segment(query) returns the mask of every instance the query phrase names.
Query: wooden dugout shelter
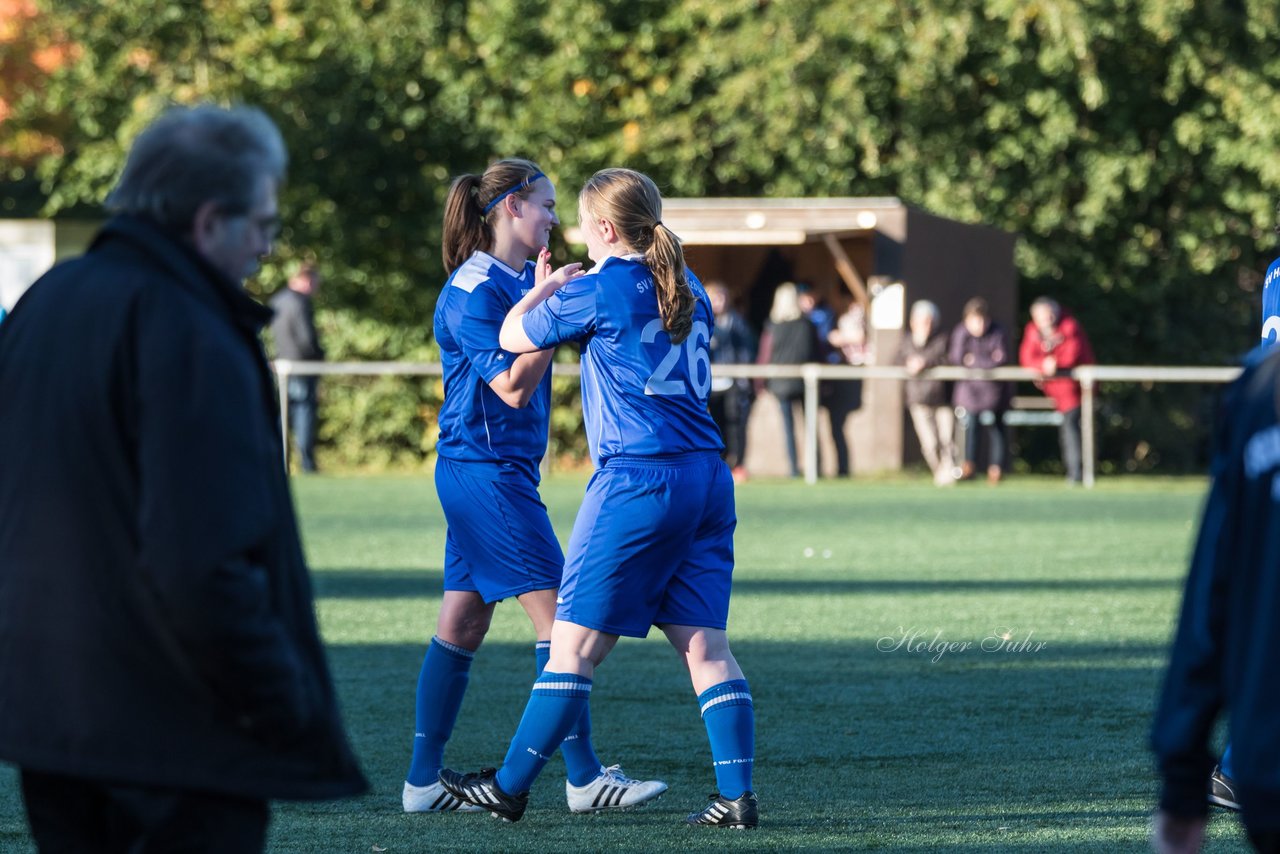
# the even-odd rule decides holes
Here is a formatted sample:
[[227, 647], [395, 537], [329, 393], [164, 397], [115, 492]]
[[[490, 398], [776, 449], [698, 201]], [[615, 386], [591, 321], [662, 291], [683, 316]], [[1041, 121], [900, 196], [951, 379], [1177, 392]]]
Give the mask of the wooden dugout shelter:
[[[775, 199], [753, 198], [665, 199], [662, 221], [683, 240], [688, 263], [704, 282], [719, 280], [727, 286], [737, 306], [758, 332], [767, 318], [775, 287], [783, 281], [807, 281], [838, 313], [853, 299], [865, 306], [874, 365], [893, 363], [911, 303], [925, 298], [939, 305], [946, 330], [959, 322], [963, 304], [973, 296], [985, 297], [1015, 348], [1022, 329], [1017, 317], [1017, 278], [1013, 255], [1016, 235], [990, 227], [967, 224], [928, 214], [892, 197]], [[894, 380], [865, 380], [862, 408], [845, 423], [854, 473], [896, 469], [919, 458], [919, 449], [904, 408], [901, 383]], [[747, 468], [755, 475], [781, 475], [787, 472], [779, 409], [767, 395], [761, 395], [753, 408], [748, 434]], [[834, 472], [834, 456], [825, 417], [819, 428], [822, 474]]]

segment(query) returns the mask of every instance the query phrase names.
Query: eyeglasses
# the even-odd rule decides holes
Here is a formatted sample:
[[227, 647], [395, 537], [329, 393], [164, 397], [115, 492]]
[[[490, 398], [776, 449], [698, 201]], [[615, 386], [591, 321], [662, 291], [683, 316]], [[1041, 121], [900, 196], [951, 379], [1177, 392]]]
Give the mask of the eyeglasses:
[[267, 239], [274, 241], [279, 235], [282, 227], [281, 220], [278, 214], [270, 214], [272, 215], [250, 216], [245, 216], [249, 223], [257, 232]]
[[255, 216], [244, 212], [231, 212], [224, 209], [223, 216], [229, 220], [243, 220], [265, 239], [271, 241], [278, 239], [282, 226], [280, 216], [276, 213]]

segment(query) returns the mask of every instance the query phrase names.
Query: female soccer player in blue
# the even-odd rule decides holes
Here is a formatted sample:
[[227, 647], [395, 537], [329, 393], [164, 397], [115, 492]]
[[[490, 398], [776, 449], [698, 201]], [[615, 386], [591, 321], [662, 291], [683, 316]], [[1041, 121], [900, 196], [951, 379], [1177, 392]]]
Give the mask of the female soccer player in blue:
[[[501, 349], [497, 336], [508, 310], [536, 285], [556, 286], [579, 274], [579, 263], [552, 272], [546, 245], [552, 228], [558, 224], [555, 188], [533, 162], [514, 159], [495, 162], [481, 175], [463, 175], [453, 182], [446, 202], [443, 249], [445, 268], [452, 271], [437, 302], [433, 328], [444, 368], [444, 400], [439, 416], [440, 432], [435, 482], [447, 523], [443, 596], [435, 634], [425, 656], [418, 681], [413, 756], [401, 798], [405, 812], [433, 812], [471, 809], [443, 789], [436, 777], [467, 686], [472, 659], [488, 631], [496, 601], [515, 596], [535, 628], [537, 672], [545, 667], [564, 557], [538, 492], [540, 460], [548, 442], [551, 349], [519, 355]], [[666, 791], [665, 783], [627, 779], [618, 767], [603, 768], [590, 743], [590, 715], [585, 709], [565, 730], [566, 792], [571, 811], [588, 812], [638, 805]]]
[[750, 787], [755, 743], [752, 695], [725, 637], [736, 521], [731, 473], [720, 457], [721, 439], [706, 406], [712, 378], [708, 345], [714, 317], [703, 287], [686, 267], [678, 238], [661, 224], [661, 197], [652, 181], [636, 171], [608, 168], [592, 177], [580, 195], [580, 219], [590, 258], [598, 263], [585, 277], [546, 278], [515, 305], [503, 325], [500, 340], [506, 351], [530, 353], [570, 340], [583, 341], [582, 398], [589, 443], [597, 464], [574, 527], [551, 638], [551, 661], [536, 683], [502, 767], [465, 775], [446, 769], [439, 776], [448, 792], [513, 822], [522, 816], [533, 780], [586, 708], [594, 671], [621, 636], [644, 637], [652, 624], [661, 628], [686, 663], [710, 740], [719, 792], [704, 809], [687, 817], [690, 824], [745, 828], [758, 824], [757, 800]]

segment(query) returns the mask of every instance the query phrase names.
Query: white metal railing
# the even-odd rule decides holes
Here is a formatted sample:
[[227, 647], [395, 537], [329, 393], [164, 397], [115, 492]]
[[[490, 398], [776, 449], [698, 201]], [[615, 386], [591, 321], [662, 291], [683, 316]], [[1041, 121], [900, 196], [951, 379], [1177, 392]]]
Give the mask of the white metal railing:
[[[811, 484], [818, 480], [817, 442], [819, 398], [818, 385], [821, 380], [858, 379], [881, 379], [902, 381], [915, 378], [948, 380], [969, 379], [987, 379], [1001, 381], [1030, 381], [1042, 379], [1038, 373], [1019, 367], [1005, 367], [987, 370], [956, 367], [936, 367], [914, 376], [898, 366], [857, 366], [811, 363], [802, 365], [716, 364], [713, 369], [718, 376], [749, 379], [800, 378], [804, 380], [805, 481]], [[1233, 381], [1240, 373], [1240, 367], [1191, 367], [1090, 365], [1078, 367], [1069, 373], [1082, 384], [1081, 420], [1083, 477], [1085, 487], [1094, 486], [1096, 457], [1095, 398], [1100, 382], [1142, 382], [1219, 384]], [[387, 362], [312, 362], [277, 360], [273, 363], [279, 382], [282, 435], [287, 463], [289, 428], [287, 381], [290, 376], [344, 375], [349, 376], [442, 376], [443, 366], [439, 363]], [[579, 376], [579, 363], [554, 363], [553, 370], [558, 376]]]
[[1081, 409], [1083, 474], [1085, 487], [1090, 487], [1094, 484], [1096, 455], [1095, 436], [1095, 396], [1098, 382], [1145, 382], [1210, 383], [1219, 384], [1234, 381], [1242, 371], [1241, 367], [1178, 367], [1089, 365], [1078, 367], [1071, 372], [1080, 382], [1082, 390], [1082, 405]]

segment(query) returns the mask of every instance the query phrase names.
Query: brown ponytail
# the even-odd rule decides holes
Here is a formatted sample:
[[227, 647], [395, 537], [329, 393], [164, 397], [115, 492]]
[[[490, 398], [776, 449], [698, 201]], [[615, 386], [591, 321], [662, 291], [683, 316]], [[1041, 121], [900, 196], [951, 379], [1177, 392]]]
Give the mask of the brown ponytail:
[[661, 223], [662, 204], [660, 193], [652, 180], [641, 173], [627, 169], [613, 168], [597, 172], [585, 185], [580, 195], [580, 208], [611, 221], [623, 242], [634, 251], [641, 252], [653, 276], [660, 315], [671, 342], [679, 345], [690, 334], [696, 300], [687, 279], [682, 247], [678, 237]]
[[500, 215], [498, 207], [486, 214], [485, 208], [507, 193], [526, 199], [536, 178], [542, 171], [531, 161], [513, 158], [498, 161], [489, 166], [482, 175], [466, 174], [457, 177], [450, 186], [445, 206], [442, 253], [446, 273], [451, 273], [459, 267], [477, 250], [489, 250], [494, 243], [493, 218]]
[[481, 178], [473, 174], [465, 174], [456, 178], [452, 183], [446, 200], [442, 246], [443, 261], [446, 273], [451, 273], [459, 267], [477, 250], [491, 245], [493, 241], [492, 229], [481, 213], [476, 197]]

